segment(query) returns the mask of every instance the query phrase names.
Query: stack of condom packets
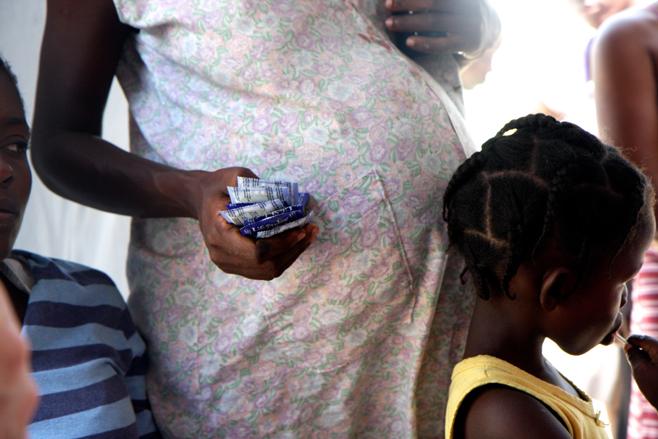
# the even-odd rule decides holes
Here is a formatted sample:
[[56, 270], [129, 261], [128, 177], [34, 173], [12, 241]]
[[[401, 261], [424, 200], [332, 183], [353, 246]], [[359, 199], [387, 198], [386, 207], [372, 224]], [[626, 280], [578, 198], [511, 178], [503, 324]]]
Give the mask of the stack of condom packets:
[[297, 183], [281, 181], [267, 181], [254, 178], [238, 177], [237, 186], [227, 188], [231, 202], [227, 206], [227, 210], [218, 212], [226, 221], [239, 227], [241, 235], [256, 238], [267, 238], [283, 232], [290, 229], [308, 224], [312, 218], [312, 213], [307, 213], [306, 208], [309, 198], [309, 194], [305, 192], [299, 192]]

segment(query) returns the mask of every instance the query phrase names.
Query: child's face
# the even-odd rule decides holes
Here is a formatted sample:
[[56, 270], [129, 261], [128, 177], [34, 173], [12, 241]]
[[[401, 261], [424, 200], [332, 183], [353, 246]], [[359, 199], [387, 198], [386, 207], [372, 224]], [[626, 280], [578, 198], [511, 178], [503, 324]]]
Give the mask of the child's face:
[[26, 149], [29, 137], [29, 129], [27, 125], [19, 96], [15, 86], [5, 73], [0, 71], [0, 258], [5, 258], [12, 248], [19, 230], [25, 208], [29, 196], [31, 185], [31, 177], [26, 155]]
[[614, 334], [622, 324], [621, 307], [628, 301], [626, 283], [632, 280], [641, 267], [644, 253], [648, 248], [654, 236], [655, 225], [653, 214], [644, 209], [635, 234], [614, 258], [606, 257], [598, 266], [594, 274], [584, 281], [584, 284], [566, 298], [560, 309], [559, 321], [551, 338], [570, 354], [577, 355], [584, 353], [599, 343], [611, 344]]

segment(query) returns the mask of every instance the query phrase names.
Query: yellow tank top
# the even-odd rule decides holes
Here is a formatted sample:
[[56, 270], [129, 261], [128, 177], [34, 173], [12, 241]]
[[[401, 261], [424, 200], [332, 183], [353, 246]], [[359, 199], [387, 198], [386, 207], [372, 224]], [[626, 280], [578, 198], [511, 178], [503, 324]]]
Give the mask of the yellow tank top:
[[467, 395], [477, 388], [490, 384], [500, 384], [525, 392], [543, 403], [558, 415], [574, 439], [609, 439], [606, 424], [602, 419], [602, 414], [600, 410], [595, 409], [590, 398], [580, 390], [577, 391], [586, 399], [579, 398], [568, 393], [559, 387], [544, 381], [530, 374], [503, 360], [487, 355], [481, 355], [463, 360], [456, 365], [453, 369], [445, 420], [445, 439], [452, 439], [454, 423], [460, 405]]

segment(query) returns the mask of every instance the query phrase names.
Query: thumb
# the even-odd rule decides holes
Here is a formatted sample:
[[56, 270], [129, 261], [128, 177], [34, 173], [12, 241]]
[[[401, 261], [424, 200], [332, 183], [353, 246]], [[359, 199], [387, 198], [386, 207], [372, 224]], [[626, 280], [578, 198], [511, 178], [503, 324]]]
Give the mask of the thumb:
[[658, 364], [658, 339], [644, 335], [631, 335], [627, 340], [629, 345], [627, 352], [630, 360], [631, 355], [637, 359], [644, 359]]
[[626, 355], [629, 362], [634, 372], [639, 371], [651, 364], [651, 360], [647, 353], [637, 347], [631, 346], [626, 347]]
[[251, 169], [243, 167], [233, 167], [229, 168], [219, 169], [223, 174], [224, 181], [226, 186], [233, 186], [237, 184], [237, 176], [252, 178], [259, 178]]

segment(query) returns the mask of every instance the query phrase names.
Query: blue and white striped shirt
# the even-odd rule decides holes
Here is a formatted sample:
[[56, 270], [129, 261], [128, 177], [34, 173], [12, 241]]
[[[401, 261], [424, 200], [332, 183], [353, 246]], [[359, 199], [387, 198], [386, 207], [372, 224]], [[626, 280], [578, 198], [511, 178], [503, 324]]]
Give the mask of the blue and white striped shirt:
[[[75, 263], [46, 258], [23, 251], [13, 251], [11, 258], [22, 262], [33, 281], [23, 325], [23, 333], [31, 342], [33, 375], [39, 389], [40, 399], [38, 408], [28, 430], [31, 438], [140, 438], [160, 437], [153, 420], [145, 389], [145, 377], [146, 367], [145, 344], [135, 327], [124, 300], [109, 277], [103, 273]], [[25, 284], [11, 264], [6, 264], [3, 270], [18, 288], [25, 288]]]

